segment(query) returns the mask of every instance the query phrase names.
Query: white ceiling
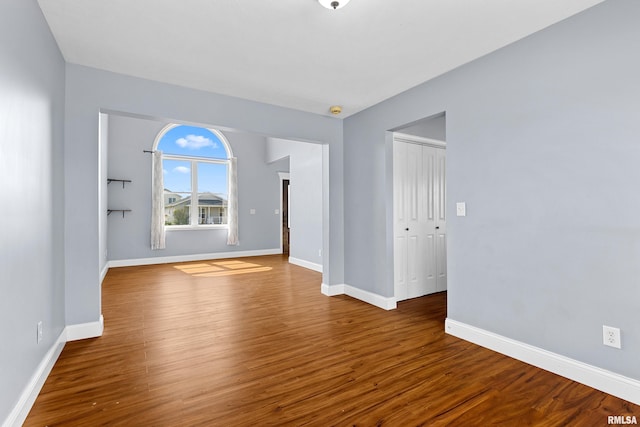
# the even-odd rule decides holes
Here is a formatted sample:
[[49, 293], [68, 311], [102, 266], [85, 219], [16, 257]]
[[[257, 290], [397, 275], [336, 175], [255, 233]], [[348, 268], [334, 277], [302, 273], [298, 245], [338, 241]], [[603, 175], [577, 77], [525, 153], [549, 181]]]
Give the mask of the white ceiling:
[[66, 61], [73, 63], [144, 78], [326, 115], [331, 104], [343, 105], [343, 118], [535, 32], [604, 0], [354, 0], [338, 11], [326, 10], [315, 0], [38, 0]]

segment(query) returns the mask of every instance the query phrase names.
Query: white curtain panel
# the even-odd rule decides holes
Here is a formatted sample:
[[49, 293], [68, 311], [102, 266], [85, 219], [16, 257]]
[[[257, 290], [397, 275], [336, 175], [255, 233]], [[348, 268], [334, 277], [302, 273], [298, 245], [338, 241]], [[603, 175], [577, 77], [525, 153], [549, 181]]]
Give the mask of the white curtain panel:
[[151, 229], [151, 250], [165, 249], [165, 242], [164, 193], [163, 172], [162, 151], [155, 151], [152, 155], [153, 160], [152, 173], [152, 206]]
[[238, 218], [237, 173], [237, 158], [233, 157], [229, 159], [229, 185], [228, 208], [228, 234], [227, 245], [239, 245], [238, 234]]

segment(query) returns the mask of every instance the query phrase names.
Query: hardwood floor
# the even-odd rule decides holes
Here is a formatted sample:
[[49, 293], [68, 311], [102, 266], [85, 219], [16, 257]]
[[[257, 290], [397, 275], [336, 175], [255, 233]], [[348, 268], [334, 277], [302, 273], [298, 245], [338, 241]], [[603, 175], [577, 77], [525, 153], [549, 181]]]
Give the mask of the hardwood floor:
[[24, 425], [28, 426], [87, 426], [110, 425], [143, 426], [305, 426], [481, 426], [494, 425], [517, 426], [604, 426], [609, 415], [640, 415], [640, 407], [445, 334], [446, 292], [400, 303], [397, 310], [385, 311], [345, 296], [327, 297], [320, 294], [321, 274], [288, 264], [282, 256], [262, 257], [110, 269], [103, 284], [104, 335], [100, 338], [67, 343]]

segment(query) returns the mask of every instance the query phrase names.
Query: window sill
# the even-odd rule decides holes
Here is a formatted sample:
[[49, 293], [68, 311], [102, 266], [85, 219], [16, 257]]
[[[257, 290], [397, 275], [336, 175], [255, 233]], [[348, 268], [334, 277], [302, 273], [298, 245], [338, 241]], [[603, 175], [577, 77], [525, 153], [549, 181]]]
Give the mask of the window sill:
[[165, 226], [165, 231], [186, 231], [209, 230], [228, 230], [228, 225], [203, 225], [193, 226], [189, 225], [171, 226]]

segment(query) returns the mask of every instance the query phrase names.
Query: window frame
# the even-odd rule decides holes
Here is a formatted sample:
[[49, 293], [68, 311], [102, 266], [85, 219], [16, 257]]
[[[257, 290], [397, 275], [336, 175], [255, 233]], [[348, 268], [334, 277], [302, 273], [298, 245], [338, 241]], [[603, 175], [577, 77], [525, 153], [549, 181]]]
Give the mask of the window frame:
[[[163, 152], [162, 159], [164, 164], [164, 160], [169, 160], [189, 162], [190, 166], [191, 190], [191, 203], [189, 207], [189, 224], [173, 225], [164, 225], [166, 231], [181, 230], [228, 229], [228, 205], [227, 208], [227, 223], [223, 224], [199, 224], [200, 213], [199, 204], [192, 201], [198, 201], [198, 163], [219, 164], [226, 165], [226, 174], [227, 180], [226, 185], [227, 203], [229, 198], [229, 177], [230, 160], [233, 156], [231, 149], [228, 142], [222, 133], [218, 130], [202, 126], [196, 126], [212, 132], [222, 144], [224, 149], [227, 154], [227, 159], [201, 156], [189, 156], [177, 154], [168, 154]], [[160, 142], [166, 133], [176, 127], [185, 126], [181, 124], [169, 124], [158, 135], [154, 144], [154, 150], [157, 150]]]

